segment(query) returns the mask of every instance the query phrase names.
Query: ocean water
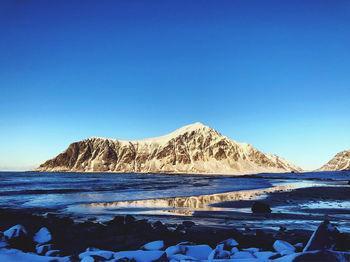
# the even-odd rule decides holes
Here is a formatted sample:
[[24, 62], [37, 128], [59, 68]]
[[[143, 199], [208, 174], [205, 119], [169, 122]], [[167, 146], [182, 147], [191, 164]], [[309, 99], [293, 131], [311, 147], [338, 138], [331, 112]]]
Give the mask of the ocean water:
[[[272, 174], [267, 173], [248, 176], [179, 175], [149, 174], [82, 173], [50, 173], [28, 172], [0, 172], [0, 207], [7, 207], [15, 209], [26, 209], [41, 213], [50, 212], [55, 212], [85, 219], [93, 217], [99, 220], [108, 219], [120, 214], [130, 214], [151, 216], [155, 217], [167, 215], [166, 221], [174, 220], [176, 216], [191, 216], [200, 212], [210, 214], [206, 219], [202, 214], [196, 221], [205, 224], [222, 224], [224, 215], [225, 217], [229, 211], [245, 213], [250, 212], [250, 210], [239, 209], [217, 208], [209, 206], [210, 203], [240, 199], [251, 199], [255, 192], [268, 190], [277, 187], [292, 186], [296, 188], [327, 185], [336, 186], [345, 186], [350, 179], [350, 172], [323, 172]], [[266, 227], [268, 226], [275, 227], [278, 223], [292, 225], [297, 228], [316, 227], [319, 222], [310, 220], [272, 221], [260, 221], [243, 219], [240, 223], [234, 219], [234, 225]], [[348, 202], [342, 204], [314, 202], [295, 208], [301, 210], [296, 212], [302, 214], [306, 208], [320, 208], [345, 209], [340, 216], [339, 222], [344, 231], [350, 231], [350, 218], [343, 212], [350, 209]], [[290, 212], [282, 206], [274, 211]]]
[[266, 178], [247, 178], [216, 176], [194, 175], [172, 175], [150, 174], [126, 174], [104, 173], [51, 173], [29, 172], [0, 172], [0, 207], [8, 207], [21, 209], [25, 208], [60, 209], [66, 208], [71, 205], [84, 204], [100, 202], [128, 201], [161, 198], [204, 195], [251, 189], [267, 188], [273, 186]]

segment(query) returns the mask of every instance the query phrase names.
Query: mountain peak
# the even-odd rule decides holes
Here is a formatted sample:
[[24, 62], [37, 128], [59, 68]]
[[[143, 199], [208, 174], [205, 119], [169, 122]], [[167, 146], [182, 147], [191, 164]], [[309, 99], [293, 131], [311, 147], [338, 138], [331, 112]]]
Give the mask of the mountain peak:
[[350, 170], [350, 150], [346, 150], [338, 153], [327, 163], [325, 165], [315, 171], [333, 171]]
[[158, 137], [148, 138], [140, 140], [132, 140], [135, 142], [166, 142], [172, 139], [182, 135], [193, 131], [204, 130], [214, 130], [214, 129], [199, 122], [197, 122], [193, 124], [186, 125], [170, 133], [163, 136]]
[[193, 173], [216, 174], [239, 174], [246, 173], [300, 171], [298, 167], [278, 157], [263, 153], [246, 143], [238, 143], [222, 135], [212, 128], [201, 123], [196, 123], [184, 126], [164, 136], [139, 140], [127, 140], [100, 138], [95, 137], [71, 144], [65, 151], [54, 158], [47, 161], [35, 170], [40, 171], [101, 172], [144, 173]]
[[195, 122], [195, 123], [187, 125], [189, 127], [198, 128], [207, 127], [209, 127], [200, 122]]
[[209, 130], [213, 130], [216, 131], [214, 129], [199, 122], [195, 122], [195, 123], [183, 126], [172, 132], [162, 136], [149, 138], [132, 140], [128, 140], [116, 138], [107, 138], [95, 136], [85, 139], [86, 140], [110, 140], [123, 141], [142, 142], [150, 142], [152, 141], [157, 142], [166, 141], [188, 132], [197, 131], [203, 129]]
[[192, 124], [186, 125], [178, 129], [171, 133], [180, 132], [178, 133], [182, 132], [185, 132], [192, 131], [205, 128], [211, 129], [210, 127], [203, 124], [199, 122], [197, 122]]

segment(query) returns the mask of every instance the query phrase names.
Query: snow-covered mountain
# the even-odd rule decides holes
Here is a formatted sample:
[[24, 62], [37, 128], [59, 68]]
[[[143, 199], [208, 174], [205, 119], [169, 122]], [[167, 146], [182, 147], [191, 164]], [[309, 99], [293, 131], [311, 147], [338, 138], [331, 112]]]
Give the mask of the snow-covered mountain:
[[246, 143], [239, 143], [224, 136], [215, 130], [200, 123], [196, 123], [181, 128], [165, 136], [140, 140], [125, 140], [94, 137], [77, 142], [71, 144], [66, 151], [40, 165], [35, 171], [100, 172], [165, 173], [190, 173], [213, 174], [237, 174], [265, 172], [281, 172], [302, 171], [300, 168], [284, 159], [277, 156], [263, 153]]
[[337, 154], [326, 164], [316, 171], [333, 171], [350, 170], [350, 150], [345, 150], [347, 151], [343, 151]]

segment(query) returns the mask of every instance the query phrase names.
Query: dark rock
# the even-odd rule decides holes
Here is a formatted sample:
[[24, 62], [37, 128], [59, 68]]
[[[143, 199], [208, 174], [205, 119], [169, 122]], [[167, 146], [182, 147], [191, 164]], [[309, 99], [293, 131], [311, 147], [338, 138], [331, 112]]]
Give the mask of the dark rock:
[[196, 225], [195, 224], [193, 221], [183, 221], [182, 223], [185, 227], [189, 228]]
[[3, 238], [4, 238], [11, 248], [13, 248], [28, 252], [29, 251], [33, 251], [34, 249], [34, 243], [32, 239], [28, 234], [25, 228], [21, 225], [15, 225], [9, 229], [4, 232], [4, 234]]
[[350, 242], [350, 235], [346, 233], [340, 233], [339, 238], [337, 240], [336, 246], [336, 250], [349, 250], [350, 248], [349, 246]]
[[161, 227], [163, 226], [163, 223], [161, 221], [157, 221], [153, 224], [154, 228]]
[[57, 217], [57, 215], [52, 213], [47, 213], [46, 216], [48, 219], [56, 219]]
[[148, 223], [146, 219], [142, 219], [144, 220], [139, 220], [135, 221], [135, 222], [133, 226], [133, 228], [135, 232], [142, 232], [142, 234], [144, 234], [148, 233], [152, 231], [152, 227], [150, 223]]
[[331, 249], [335, 246], [337, 241], [340, 236], [340, 232], [338, 231], [336, 227], [335, 227], [326, 220], [322, 223], [319, 226], [313, 234], [309, 240], [303, 251], [303, 252], [315, 250], [320, 250]]
[[121, 226], [119, 225], [124, 225], [124, 217], [122, 216], [115, 216], [114, 219], [111, 220], [106, 223], [108, 225], [116, 225]]
[[185, 230], [185, 226], [181, 224], [176, 227], [176, 231], [180, 231]]
[[280, 226], [279, 231], [281, 232], [285, 232], [286, 230], [286, 228], [282, 226]]
[[125, 223], [128, 224], [132, 223], [136, 220], [134, 216], [130, 215], [126, 215], [125, 218]]
[[[166, 230], [167, 226], [160, 222], [152, 224], [144, 220], [137, 220], [130, 224], [124, 225], [124, 217], [114, 219], [112, 223], [108, 222], [104, 224], [88, 222], [89, 223], [73, 223], [72, 221], [53, 215], [49, 218], [36, 216], [31, 214], [26, 214], [21, 211], [15, 211], [5, 210], [0, 208], [0, 230], [4, 231], [12, 226], [16, 224], [21, 224], [26, 228], [30, 239], [43, 226], [47, 227], [52, 234], [53, 240], [53, 249], [57, 249], [61, 251], [61, 256], [75, 256], [72, 261], [81, 261], [76, 258], [76, 255], [86, 250], [87, 247], [94, 247], [104, 250], [135, 250], [135, 247], [139, 247], [149, 242], [161, 239], [165, 242], [166, 246], [172, 246], [184, 241], [189, 241], [200, 244], [207, 244], [214, 248], [220, 242], [229, 238], [234, 238], [240, 244], [240, 248], [248, 248], [253, 246], [265, 250], [270, 250], [274, 242], [278, 239], [294, 243], [301, 243], [306, 244], [312, 233], [311, 231], [305, 230], [288, 230], [280, 236], [276, 236], [277, 231], [255, 230], [242, 231], [233, 229], [223, 229], [201, 226], [197, 226], [190, 228], [186, 228], [181, 222], [178, 227], [179, 231], [172, 231]], [[337, 242], [335, 250], [350, 250], [350, 234], [344, 233]], [[19, 246], [20, 250], [32, 252], [36, 250], [29, 250], [35, 248], [35, 243], [28, 243], [28, 249], [24, 250]]]
[[158, 223], [156, 222], [154, 225], [154, 232], [158, 233], [156, 234], [162, 233], [160, 234], [165, 234], [169, 232], [168, 227], [161, 223], [162, 222]]
[[259, 201], [255, 201], [253, 204], [251, 209], [253, 213], [271, 213], [271, 210], [269, 205], [265, 203]]
[[255, 232], [255, 236], [260, 237], [264, 237], [265, 235], [264, 231], [260, 229], [256, 229]]

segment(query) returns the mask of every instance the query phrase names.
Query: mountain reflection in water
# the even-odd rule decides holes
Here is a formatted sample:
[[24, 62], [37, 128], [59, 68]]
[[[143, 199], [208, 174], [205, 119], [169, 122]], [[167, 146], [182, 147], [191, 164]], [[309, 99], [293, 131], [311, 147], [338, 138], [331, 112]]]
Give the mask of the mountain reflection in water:
[[153, 208], [157, 209], [164, 208], [170, 208], [175, 210], [167, 211], [167, 212], [179, 214], [184, 212], [184, 210], [176, 210], [180, 208], [183, 209], [189, 209], [193, 210], [189, 212], [185, 212], [186, 214], [190, 213], [194, 210], [202, 209], [215, 211], [219, 208], [208, 207], [209, 205], [214, 203], [227, 201], [257, 199], [261, 197], [265, 194], [270, 192], [290, 190], [294, 188], [294, 186], [288, 185], [284, 185], [282, 186], [271, 187], [266, 189], [249, 190], [232, 192], [215, 194], [184, 197], [161, 198], [157, 199], [138, 200], [128, 201], [104, 202], [85, 204], [81, 205], [82, 207], [89, 208], [142, 208], [140, 209], [149, 208]]

